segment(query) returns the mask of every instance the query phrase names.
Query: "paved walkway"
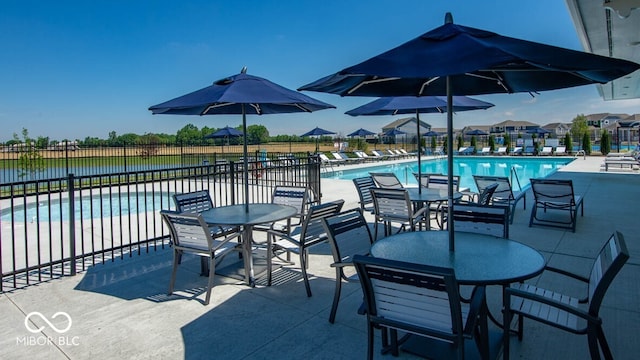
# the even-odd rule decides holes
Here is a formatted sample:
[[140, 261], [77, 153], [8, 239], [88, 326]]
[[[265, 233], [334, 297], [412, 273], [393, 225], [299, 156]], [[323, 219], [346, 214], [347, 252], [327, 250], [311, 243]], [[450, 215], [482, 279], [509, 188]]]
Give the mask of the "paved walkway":
[[[313, 298], [306, 297], [299, 270], [295, 267], [280, 269], [273, 287], [264, 287], [264, 279], [258, 279], [258, 286], [252, 290], [233, 278], [217, 276], [210, 306], [203, 306], [205, 278], [198, 276], [199, 259], [186, 256], [178, 273], [176, 294], [166, 296], [171, 266], [171, 252], [167, 249], [95, 266], [77, 276], [54, 280], [0, 295], [0, 343], [1, 359], [96, 359], [100, 358], [223, 359], [343, 359], [364, 358], [366, 354], [366, 333], [365, 318], [355, 313], [362, 300], [359, 284], [345, 284], [335, 324], [328, 324], [328, 317], [334, 290], [334, 275], [329, 247], [315, 248], [309, 260]], [[585, 195], [585, 215], [579, 218], [576, 232], [540, 227], [528, 228], [530, 201], [526, 210], [519, 205], [510, 231], [511, 237], [540, 250], [552, 265], [587, 274], [591, 263], [601, 245], [615, 229], [625, 235], [632, 257], [611, 287], [603, 303], [604, 328], [615, 357], [619, 359], [636, 359], [640, 351], [640, 345], [635, 336], [640, 331], [640, 302], [636, 299], [640, 291], [640, 238], [638, 234], [637, 208], [640, 197], [640, 175], [635, 172], [600, 172], [601, 158], [578, 159], [552, 177], [573, 179], [577, 192]], [[530, 321], [525, 323], [525, 337], [521, 343], [512, 337], [512, 359], [588, 359], [586, 337], [568, 334]], [[357, 206], [357, 194], [349, 180], [323, 180], [323, 200], [346, 199], [345, 209]], [[571, 285], [565, 280], [543, 275], [530, 281], [578, 295], [585, 293], [586, 289]], [[499, 299], [499, 289], [491, 289], [490, 306], [495, 307]], [[412, 358], [403, 352], [401, 358]]]

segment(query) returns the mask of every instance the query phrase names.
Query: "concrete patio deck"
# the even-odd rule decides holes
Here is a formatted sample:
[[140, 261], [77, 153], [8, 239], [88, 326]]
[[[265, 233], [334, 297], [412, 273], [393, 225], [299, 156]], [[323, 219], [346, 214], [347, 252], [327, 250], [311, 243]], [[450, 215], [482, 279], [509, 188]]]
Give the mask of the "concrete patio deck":
[[[276, 272], [274, 286], [266, 287], [261, 277], [256, 288], [250, 288], [235, 279], [217, 275], [210, 306], [202, 305], [207, 278], [198, 276], [199, 259], [186, 256], [179, 268], [175, 295], [166, 296], [171, 268], [171, 249], [166, 249], [94, 266], [83, 273], [0, 294], [0, 313], [4, 316], [0, 328], [1, 358], [6, 359], [94, 359], [98, 358], [161, 359], [350, 359], [366, 357], [366, 318], [355, 313], [363, 299], [357, 283], [344, 284], [335, 325], [328, 322], [334, 288], [334, 270], [328, 266], [332, 262], [329, 246], [321, 246], [314, 249], [310, 259], [312, 298], [306, 297], [298, 267], [286, 267]], [[600, 247], [615, 229], [625, 235], [631, 257], [608, 291], [601, 312], [607, 337], [616, 359], [636, 359], [640, 353], [640, 343], [635, 336], [640, 330], [640, 303], [636, 297], [640, 292], [640, 236], [638, 230], [638, 200], [640, 196], [640, 175], [635, 172], [600, 172], [601, 157], [578, 158], [551, 177], [572, 179], [577, 193], [585, 196], [584, 217], [579, 217], [576, 232], [546, 227], [527, 227], [533, 198], [529, 192], [526, 211], [519, 203], [510, 232], [511, 238], [537, 248], [552, 265], [587, 275], [592, 261]], [[511, 337], [511, 356], [515, 359], [589, 359], [586, 336], [574, 335], [526, 320], [523, 342]], [[357, 206], [357, 196], [351, 180], [323, 180], [323, 201], [346, 199], [344, 210]], [[529, 281], [578, 296], [586, 293], [586, 288], [570, 285], [567, 279], [543, 275]], [[490, 289], [490, 306], [495, 309], [500, 299], [498, 289]], [[382, 357], [377, 350], [376, 358], [391, 358], [391, 354]], [[400, 358], [414, 358], [402, 352]], [[30, 332], [39, 327], [43, 327], [42, 332]], [[379, 333], [376, 346], [380, 348]]]

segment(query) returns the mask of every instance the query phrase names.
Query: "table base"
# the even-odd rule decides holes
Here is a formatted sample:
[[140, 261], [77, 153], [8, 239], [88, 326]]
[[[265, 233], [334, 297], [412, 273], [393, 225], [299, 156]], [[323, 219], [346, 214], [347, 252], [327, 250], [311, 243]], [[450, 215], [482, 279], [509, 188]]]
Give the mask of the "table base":
[[[233, 253], [231, 253], [223, 259], [223, 261], [216, 266], [216, 275], [219, 275], [239, 280], [246, 281], [244, 259]], [[255, 279], [265, 275], [267, 271], [266, 250], [260, 250], [256, 251], [254, 248], [253, 255], [253, 266]], [[278, 267], [278, 263], [273, 263], [272, 267], [275, 271]]]

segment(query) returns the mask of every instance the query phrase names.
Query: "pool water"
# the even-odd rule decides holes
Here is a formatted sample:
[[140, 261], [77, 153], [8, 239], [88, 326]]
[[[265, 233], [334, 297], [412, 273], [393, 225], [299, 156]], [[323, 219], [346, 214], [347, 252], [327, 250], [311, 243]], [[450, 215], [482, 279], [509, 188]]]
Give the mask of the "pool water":
[[[460, 187], [478, 191], [472, 175], [497, 176], [505, 176], [511, 178], [513, 188], [518, 190], [518, 182], [522, 189], [529, 188], [530, 178], [542, 178], [547, 177], [574, 160], [573, 158], [507, 157], [463, 157], [454, 157], [453, 173], [460, 176]], [[333, 169], [337, 171], [322, 173], [322, 178], [341, 179], [351, 179], [368, 176], [370, 172], [393, 172], [404, 185], [418, 185], [413, 173], [418, 171], [417, 161], [400, 163], [376, 165], [370, 167], [347, 170]], [[422, 173], [447, 173], [447, 158], [421, 161]], [[511, 175], [512, 170], [515, 174], [512, 179]], [[516, 175], [518, 180], [514, 179]]]
[[[173, 203], [172, 194], [165, 193], [161, 194], [156, 194], [141, 192], [100, 194], [75, 199], [75, 206], [74, 211], [76, 222], [80, 219], [92, 219], [141, 213], [167, 208]], [[32, 222], [69, 221], [69, 199], [62, 199], [56, 198], [48, 199], [42, 196], [38, 201], [27, 204], [25, 209], [25, 204], [18, 204], [2, 209], [0, 221], [5, 222]]]

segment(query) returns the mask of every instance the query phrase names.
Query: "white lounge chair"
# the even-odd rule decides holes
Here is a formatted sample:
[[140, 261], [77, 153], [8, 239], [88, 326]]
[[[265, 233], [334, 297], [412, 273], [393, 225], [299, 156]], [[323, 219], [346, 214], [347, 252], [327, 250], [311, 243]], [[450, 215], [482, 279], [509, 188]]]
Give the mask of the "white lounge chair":
[[478, 151], [478, 155], [487, 155], [491, 154], [491, 152], [490, 147], [483, 147], [480, 151], [479, 153]]
[[506, 155], [507, 153], [507, 148], [505, 147], [499, 147], [495, 152], [494, 150], [494, 155]]
[[566, 147], [564, 146], [559, 146], [557, 147], [556, 148], [554, 154], [557, 155], [566, 155]]
[[550, 146], [545, 146], [539, 151], [539, 155], [545, 156], [548, 155], [552, 155], [553, 148]]

